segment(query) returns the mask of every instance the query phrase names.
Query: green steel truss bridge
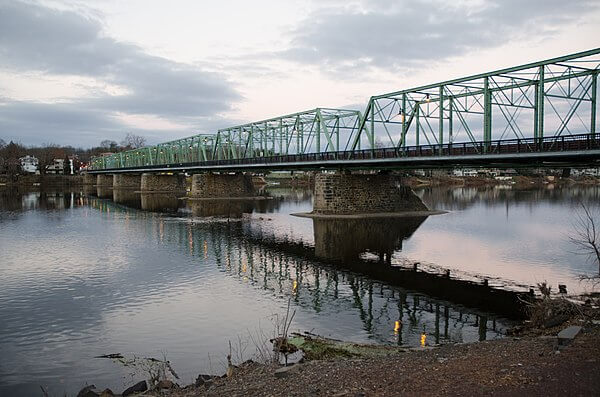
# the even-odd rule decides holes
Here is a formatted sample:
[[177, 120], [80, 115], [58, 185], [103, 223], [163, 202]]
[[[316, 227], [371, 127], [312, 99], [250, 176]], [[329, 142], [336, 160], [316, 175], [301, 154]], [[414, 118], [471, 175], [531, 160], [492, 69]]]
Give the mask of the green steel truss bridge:
[[371, 97], [365, 111], [342, 109], [319, 108], [218, 130], [213, 133], [202, 134], [155, 145], [92, 159], [91, 173], [148, 172], [171, 172], [309, 169], [450, 167], [459, 165], [512, 166], [524, 165], [549, 166], [585, 165], [600, 166], [600, 135], [598, 131], [598, 75], [600, 71], [600, 48], [514, 67]]

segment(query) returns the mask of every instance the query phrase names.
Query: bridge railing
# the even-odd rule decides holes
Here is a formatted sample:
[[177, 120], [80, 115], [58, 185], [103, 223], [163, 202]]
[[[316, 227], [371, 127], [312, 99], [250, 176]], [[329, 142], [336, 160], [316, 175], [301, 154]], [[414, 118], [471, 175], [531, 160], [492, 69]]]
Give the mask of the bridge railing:
[[210, 166], [216, 166], [288, 163], [301, 163], [382, 159], [432, 157], [437, 157], [441, 159], [462, 156], [479, 156], [512, 154], [516, 155], [531, 153], [600, 150], [600, 133], [592, 134], [586, 134], [572, 135], [555, 137], [512, 139], [487, 142], [468, 142], [399, 147], [317, 153], [293, 154], [277, 154], [269, 156], [235, 159], [229, 159], [211, 160], [192, 163], [188, 162], [150, 165], [126, 168], [133, 171], [137, 169], [161, 169], [173, 167]]

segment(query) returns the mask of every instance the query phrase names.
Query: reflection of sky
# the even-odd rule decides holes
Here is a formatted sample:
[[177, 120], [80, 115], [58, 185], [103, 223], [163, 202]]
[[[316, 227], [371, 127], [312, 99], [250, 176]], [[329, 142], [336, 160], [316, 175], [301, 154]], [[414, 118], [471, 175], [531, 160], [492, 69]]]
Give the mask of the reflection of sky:
[[512, 202], [500, 200], [476, 201], [462, 210], [454, 210], [448, 214], [430, 217], [404, 245], [401, 256], [459, 270], [492, 276], [530, 285], [546, 280], [557, 290], [557, 283], [565, 283], [571, 292], [581, 291], [587, 286], [579, 282], [578, 275], [586, 273], [592, 273], [598, 269], [594, 264], [588, 262], [584, 256], [574, 255], [575, 248], [567, 237], [572, 232], [573, 216], [578, 207], [572, 204], [567, 196], [564, 201], [556, 200], [546, 200], [533, 194], [530, 200], [524, 198], [520, 201]]
[[[134, 210], [92, 198], [88, 207], [77, 196], [28, 196], [17, 201], [26, 211], [11, 210], [9, 216], [0, 209], [0, 280], [0, 351], [0, 395], [20, 386], [23, 394], [38, 393], [39, 384], [50, 384], [53, 394], [77, 390], [87, 381], [119, 390], [125, 385], [117, 379], [125, 372], [108, 361], [91, 359], [97, 355], [119, 351], [159, 357], [164, 350], [188, 383], [200, 372], [218, 371], [229, 342], [260, 328], [270, 334], [273, 313], [284, 313], [293, 281], [298, 280], [298, 292], [291, 307], [297, 312], [292, 327], [342, 339], [418, 345], [421, 332], [427, 332], [428, 342], [442, 341], [471, 341], [479, 339], [479, 317], [469, 310], [329, 268], [248, 240], [246, 232], [314, 244], [313, 223], [311, 219], [291, 217], [287, 214], [311, 210], [311, 197], [300, 190], [278, 189], [271, 192], [286, 199], [260, 203], [260, 210], [235, 221], [194, 218], [188, 215], [168, 216]], [[572, 291], [576, 285], [571, 281], [577, 273], [594, 269], [581, 258], [570, 255], [566, 234], [574, 206], [570, 197], [551, 192], [519, 194], [443, 189], [423, 194], [439, 208], [454, 207], [449, 214], [429, 217], [403, 244], [403, 251], [394, 255], [528, 283], [546, 279], [554, 284], [564, 280]], [[489, 339], [496, 336], [491, 315], [484, 331]], [[403, 321], [399, 335], [393, 333], [394, 321]], [[255, 349], [250, 342], [245, 353], [249, 356]], [[497, 320], [499, 331], [507, 323]]]

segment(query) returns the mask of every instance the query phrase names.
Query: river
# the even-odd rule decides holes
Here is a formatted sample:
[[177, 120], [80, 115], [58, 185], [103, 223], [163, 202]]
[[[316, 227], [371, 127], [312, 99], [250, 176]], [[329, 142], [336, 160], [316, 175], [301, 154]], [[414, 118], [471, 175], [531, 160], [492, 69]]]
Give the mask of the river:
[[[270, 336], [288, 307], [295, 312], [291, 329], [357, 342], [394, 344], [413, 347], [499, 338], [516, 321], [510, 310], [496, 306], [464, 288], [453, 280], [466, 280], [517, 291], [547, 280], [556, 291], [558, 283], [566, 284], [570, 293], [583, 292], [587, 287], [577, 277], [597, 271], [596, 266], [577, 253], [569, 237], [581, 201], [597, 210], [600, 199], [599, 187], [547, 187], [522, 190], [509, 187], [457, 188], [446, 187], [415, 189], [428, 206], [448, 213], [426, 217], [377, 220], [319, 221], [290, 215], [311, 210], [310, 190], [270, 187], [264, 193], [273, 199], [248, 202], [182, 202], [173, 197], [91, 189], [68, 191], [0, 191], [0, 395], [40, 395], [42, 385], [53, 395], [74, 394], [88, 382], [119, 392], [142, 377], [107, 359], [93, 358], [110, 352], [169, 359], [185, 383], [191, 383], [199, 373], [222, 373], [231, 340], [236, 360], [252, 358], [259, 343]], [[450, 269], [450, 279], [439, 284], [427, 274], [444, 272]], [[411, 271], [414, 262], [419, 262], [419, 272]]]

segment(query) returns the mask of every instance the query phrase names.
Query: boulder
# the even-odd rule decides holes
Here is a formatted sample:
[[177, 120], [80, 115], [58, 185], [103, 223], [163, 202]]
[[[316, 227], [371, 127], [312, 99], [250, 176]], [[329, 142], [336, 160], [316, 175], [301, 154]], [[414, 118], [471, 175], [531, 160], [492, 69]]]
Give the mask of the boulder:
[[289, 366], [281, 367], [274, 372], [275, 377], [278, 378], [282, 378], [287, 377], [296, 372], [299, 367], [299, 365], [293, 365]]
[[163, 389], [169, 389], [176, 388], [177, 386], [175, 383], [170, 380], [164, 379], [160, 381], [159, 381], [156, 386], [156, 389], [160, 390]]
[[197, 387], [204, 386], [207, 388], [211, 386], [215, 377], [210, 375], [200, 374], [199, 374], [195, 382], [195, 386]]
[[559, 346], [565, 346], [571, 343], [579, 333], [582, 329], [582, 327], [580, 326], [569, 326], [558, 333], [557, 337]]
[[88, 385], [81, 389], [77, 395], [77, 397], [98, 397], [100, 396], [100, 392], [96, 389], [95, 385]]
[[122, 395], [123, 397], [136, 393], [140, 393], [145, 391], [148, 389], [146, 381], [145, 380], [139, 382], [123, 391]]

